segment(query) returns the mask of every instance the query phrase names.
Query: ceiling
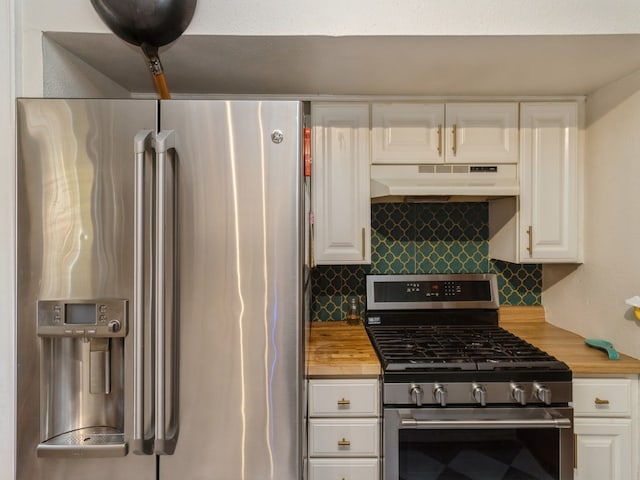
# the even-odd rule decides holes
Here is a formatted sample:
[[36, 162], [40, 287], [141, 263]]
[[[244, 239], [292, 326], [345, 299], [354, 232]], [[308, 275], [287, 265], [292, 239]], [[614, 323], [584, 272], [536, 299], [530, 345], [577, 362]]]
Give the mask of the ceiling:
[[[321, 95], [410, 96], [499, 96], [586, 95], [608, 83], [640, 70], [640, 35], [538, 36], [438, 36], [403, 37], [395, 36], [240, 36], [186, 35], [159, 51], [169, 87], [173, 94], [298, 95], [302, 97]], [[132, 93], [153, 93], [153, 83], [140, 50], [109, 34], [49, 32], [46, 37], [107, 76]]]

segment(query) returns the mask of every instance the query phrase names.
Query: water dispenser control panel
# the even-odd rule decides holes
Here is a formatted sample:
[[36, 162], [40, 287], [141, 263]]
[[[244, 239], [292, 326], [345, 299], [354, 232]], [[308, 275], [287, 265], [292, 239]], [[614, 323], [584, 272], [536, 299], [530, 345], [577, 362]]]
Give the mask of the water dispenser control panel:
[[50, 336], [93, 337], [126, 337], [128, 328], [127, 315], [127, 300], [119, 299], [102, 299], [98, 300], [38, 300], [38, 327], [37, 332], [39, 336]]

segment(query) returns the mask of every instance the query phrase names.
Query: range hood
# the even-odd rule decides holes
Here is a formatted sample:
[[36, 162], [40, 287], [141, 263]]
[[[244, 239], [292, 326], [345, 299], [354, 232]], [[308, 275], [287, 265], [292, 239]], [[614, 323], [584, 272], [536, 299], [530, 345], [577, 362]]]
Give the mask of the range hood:
[[485, 201], [495, 197], [514, 196], [519, 194], [519, 189], [516, 164], [421, 164], [419, 165], [371, 165], [371, 177], [370, 194], [372, 199], [383, 200], [389, 198], [393, 200], [410, 201]]

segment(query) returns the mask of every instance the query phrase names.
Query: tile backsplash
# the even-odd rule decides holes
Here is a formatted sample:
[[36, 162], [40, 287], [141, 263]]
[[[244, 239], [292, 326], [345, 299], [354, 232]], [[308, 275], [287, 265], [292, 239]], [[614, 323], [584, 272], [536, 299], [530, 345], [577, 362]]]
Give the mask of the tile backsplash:
[[537, 264], [529, 265], [514, 264], [490, 259], [488, 240], [488, 204], [481, 202], [467, 203], [383, 203], [371, 205], [371, 265], [324, 265], [315, 267], [312, 272], [312, 320], [343, 320], [348, 298], [353, 295], [358, 296], [363, 311], [365, 303], [365, 275], [370, 274], [418, 273], [497, 273], [501, 305], [540, 305], [542, 285], [542, 266]]

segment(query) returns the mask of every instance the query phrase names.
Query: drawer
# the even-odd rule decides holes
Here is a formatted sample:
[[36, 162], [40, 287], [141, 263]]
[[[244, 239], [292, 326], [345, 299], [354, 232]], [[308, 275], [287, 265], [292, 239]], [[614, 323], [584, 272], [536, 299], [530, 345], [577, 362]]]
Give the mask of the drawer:
[[313, 417], [320, 416], [378, 416], [379, 408], [379, 391], [377, 379], [360, 379], [356, 380], [309, 380], [309, 416]]
[[310, 457], [377, 457], [379, 450], [379, 423], [377, 419], [333, 419], [317, 418], [309, 420], [309, 443], [308, 448]]
[[596, 378], [592, 379], [584, 378], [573, 379], [573, 403], [575, 416], [583, 416], [596, 417], [600, 416], [623, 417], [627, 417], [631, 415], [631, 380], [622, 378], [618, 379], [606, 379]]
[[316, 458], [309, 461], [309, 480], [375, 480], [379, 478], [379, 463], [377, 459], [318, 459]]

